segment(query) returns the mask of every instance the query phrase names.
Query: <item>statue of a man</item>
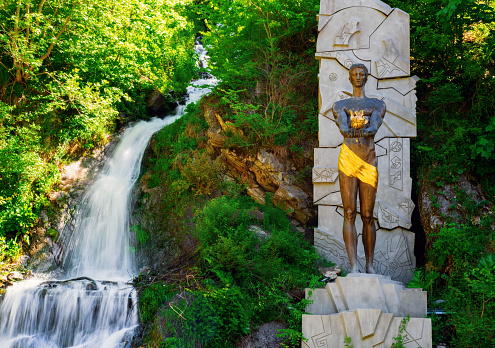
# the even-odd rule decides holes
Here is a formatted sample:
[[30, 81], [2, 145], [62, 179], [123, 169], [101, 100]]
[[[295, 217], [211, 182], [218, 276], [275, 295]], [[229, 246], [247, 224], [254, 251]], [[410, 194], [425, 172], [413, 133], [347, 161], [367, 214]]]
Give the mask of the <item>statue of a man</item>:
[[344, 211], [343, 236], [351, 267], [351, 273], [358, 273], [357, 258], [357, 235], [355, 224], [357, 209], [357, 195], [359, 191], [360, 210], [363, 226], [362, 239], [364, 246], [366, 261], [366, 273], [374, 273], [373, 262], [376, 234], [375, 224], [373, 214], [378, 181], [377, 160], [375, 150], [374, 137], [382, 123], [386, 110], [386, 105], [382, 100], [367, 98], [365, 94], [365, 86], [368, 76], [368, 70], [364, 64], [355, 64], [350, 67], [349, 74], [349, 79], [353, 87], [353, 96], [348, 99], [337, 101], [333, 106], [333, 113], [337, 124], [344, 139], [339, 156], [338, 163], [340, 188]]

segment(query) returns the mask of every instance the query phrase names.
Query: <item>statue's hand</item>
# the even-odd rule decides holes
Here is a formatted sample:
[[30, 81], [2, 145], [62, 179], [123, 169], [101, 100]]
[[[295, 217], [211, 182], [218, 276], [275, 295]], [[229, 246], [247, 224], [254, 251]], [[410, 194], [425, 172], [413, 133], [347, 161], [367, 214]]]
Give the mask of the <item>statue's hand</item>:
[[360, 137], [360, 133], [359, 130], [352, 128], [351, 128], [347, 131], [343, 132], [344, 137], [349, 138], [355, 138]]

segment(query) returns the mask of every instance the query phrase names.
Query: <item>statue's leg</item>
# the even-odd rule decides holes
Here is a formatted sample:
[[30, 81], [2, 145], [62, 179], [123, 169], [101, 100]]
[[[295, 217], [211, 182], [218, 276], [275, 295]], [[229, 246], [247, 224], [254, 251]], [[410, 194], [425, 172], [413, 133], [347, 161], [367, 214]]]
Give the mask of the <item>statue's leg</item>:
[[357, 256], [357, 234], [355, 224], [357, 205], [357, 200], [358, 180], [348, 176], [339, 171], [339, 176], [340, 188], [344, 211], [343, 237], [345, 244], [351, 267], [351, 273], [358, 273]]
[[359, 192], [361, 215], [363, 226], [363, 230], [362, 239], [364, 247], [366, 260], [366, 272], [374, 274], [375, 272], [373, 265], [374, 252], [376, 239], [376, 232], [375, 223], [373, 217], [373, 213], [376, 195], [376, 189], [367, 183], [359, 182]]

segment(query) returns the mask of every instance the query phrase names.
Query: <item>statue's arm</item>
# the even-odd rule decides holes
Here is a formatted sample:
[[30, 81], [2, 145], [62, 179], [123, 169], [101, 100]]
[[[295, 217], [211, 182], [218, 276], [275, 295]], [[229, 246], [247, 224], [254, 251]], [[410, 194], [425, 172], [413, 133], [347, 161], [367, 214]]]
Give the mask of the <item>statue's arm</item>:
[[370, 116], [369, 125], [368, 127], [364, 129], [364, 136], [375, 136], [383, 122], [383, 119], [385, 115], [386, 109], [384, 102], [382, 106], [382, 107], [377, 110], [374, 110]]

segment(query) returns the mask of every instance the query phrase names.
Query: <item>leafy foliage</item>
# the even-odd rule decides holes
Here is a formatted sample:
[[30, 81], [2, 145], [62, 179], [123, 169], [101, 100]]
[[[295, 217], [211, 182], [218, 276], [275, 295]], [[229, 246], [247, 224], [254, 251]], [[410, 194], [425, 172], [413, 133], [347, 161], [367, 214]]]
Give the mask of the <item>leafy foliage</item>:
[[194, 26], [184, 18], [184, 7], [191, 2], [174, 0], [163, 2], [137, 0], [114, 2], [105, 0], [89, 1], [73, 1], [29, 0], [25, 1], [3, 1], [0, 6], [0, 237], [27, 242], [29, 231], [36, 222], [40, 208], [48, 203], [45, 195], [58, 181], [58, 165], [72, 157], [88, 153], [96, 146], [106, 143], [110, 134], [114, 131], [121, 111], [130, 119], [145, 117], [145, 96], [154, 88], [177, 95], [185, 91], [187, 85], [196, 72], [194, 50]]
[[[198, 249], [201, 260], [201, 279], [196, 288], [189, 287], [172, 301], [162, 303], [163, 309], [156, 324], [164, 339], [165, 347], [232, 347], [238, 338], [248, 333], [258, 325], [274, 320], [285, 321], [289, 324], [289, 329], [284, 331], [281, 335], [292, 334], [297, 342], [303, 337], [300, 332], [301, 316], [307, 301], [289, 295], [295, 290], [308, 286], [318, 273], [314, 263], [318, 256], [313, 247], [303, 240], [300, 234], [292, 229], [284, 213], [270, 204], [261, 207], [246, 197], [241, 196], [237, 198], [223, 196], [209, 202], [196, 216], [195, 233], [200, 242]], [[252, 226], [256, 221], [250, 212], [255, 208], [262, 209], [270, 227], [269, 236], [260, 236]], [[148, 299], [141, 300], [147, 302], [142, 308], [147, 314]], [[145, 291], [154, 291], [149, 288]]]
[[418, 125], [419, 141], [413, 142], [413, 156], [419, 156], [414, 161], [421, 162], [424, 167], [429, 167], [432, 162], [436, 164], [429, 180], [436, 181], [455, 182], [460, 170], [466, 172], [468, 167], [472, 173], [479, 175], [485, 191], [493, 199], [493, 191], [489, 183], [493, 182], [494, 168], [492, 164], [495, 159], [494, 152], [490, 150], [495, 143], [493, 128], [495, 117], [495, 105], [492, 97], [495, 91], [495, 58], [493, 48], [495, 41], [495, 5], [493, 1], [461, 0], [391, 0], [388, 4], [406, 11], [411, 15], [411, 38], [412, 74], [417, 74], [422, 80], [418, 88], [419, 106]]
[[199, 10], [204, 17], [207, 29], [204, 33], [205, 43], [211, 48], [209, 52], [213, 74], [222, 81], [214, 92], [219, 100], [218, 105], [221, 115], [238, 130], [231, 133], [228, 145], [232, 147], [242, 147], [249, 150], [258, 146], [273, 147], [280, 146], [289, 147], [294, 144], [317, 138], [317, 76], [318, 66], [314, 58], [316, 30], [314, 19], [319, 7], [319, 0], [282, 2], [270, 0], [206, 0], [201, 2]]

